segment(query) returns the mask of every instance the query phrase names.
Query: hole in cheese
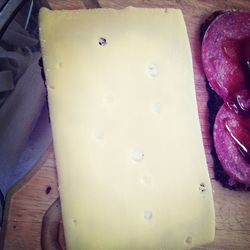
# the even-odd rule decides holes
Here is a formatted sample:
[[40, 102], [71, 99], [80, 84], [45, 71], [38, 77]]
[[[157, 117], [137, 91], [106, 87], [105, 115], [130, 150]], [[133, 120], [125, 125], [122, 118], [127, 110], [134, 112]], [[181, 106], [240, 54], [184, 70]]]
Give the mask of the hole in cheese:
[[144, 158], [144, 154], [142, 150], [141, 149], [136, 147], [137, 148], [133, 148], [131, 154], [131, 158], [135, 161], [140, 161]]
[[148, 210], [144, 212], [144, 219], [147, 220], [151, 220], [153, 215], [152, 213], [153, 212]]
[[152, 63], [150, 65], [149, 63], [147, 70], [148, 70], [148, 74], [152, 77], [156, 77], [158, 74], [158, 68], [156, 64]]
[[101, 46], [105, 46], [107, 42], [105, 38], [101, 37], [100, 37], [98, 41], [99, 45]]
[[190, 245], [192, 244], [192, 237], [191, 236], [187, 236], [185, 240], [185, 244]]
[[201, 182], [199, 186], [199, 191], [203, 193], [204, 192], [206, 191], [205, 183]]

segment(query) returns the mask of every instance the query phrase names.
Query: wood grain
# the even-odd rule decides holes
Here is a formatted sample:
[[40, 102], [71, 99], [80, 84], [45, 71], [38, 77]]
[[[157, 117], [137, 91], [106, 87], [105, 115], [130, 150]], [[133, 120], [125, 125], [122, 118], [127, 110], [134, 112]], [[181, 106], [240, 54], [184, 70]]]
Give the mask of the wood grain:
[[[242, 250], [250, 249], [250, 193], [233, 191], [223, 188], [219, 183], [215, 181], [212, 168], [213, 164], [212, 158], [210, 154], [211, 146], [211, 139], [209, 133], [207, 102], [207, 93], [205, 87], [205, 77], [202, 68], [200, 53], [200, 47], [199, 32], [200, 26], [211, 13], [217, 10], [237, 8], [250, 10], [250, 1], [244, 0], [230, 0], [220, 1], [210, 0], [206, 1], [198, 0], [172, 0], [168, 1], [158, 0], [98, 0], [100, 6], [110, 8], [122, 8], [131, 5], [137, 7], [165, 7], [181, 8], [183, 12], [186, 23], [192, 51], [196, 93], [202, 134], [205, 151], [214, 193], [216, 217], [216, 233], [215, 240], [212, 244], [196, 249], [209, 249]], [[42, 249], [40, 244], [42, 221], [43, 217], [50, 206], [50, 209], [45, 218], [46, 223], [54, 223], [54, 216], [48, 216], [59, 209], [52, 205], [58, 197], [56, 172], [52, 145], [47, 151], [43, 158], [38, 165], [27, 178], [12, 190], [8, 196], [7, 209], [4, 220], [4, 224], [5, 240], [1, 242], [5, 249], [15, 250], [16, 249]], [[49, 3], [53, 9], [73, 9], [84, 8], [84, 1], [77, 0], [73, 1], [50, 0]], [[53, 187], [47, 196], [46, 191], [48, 186]], [[62, 234], [60, 233], [60, 241], [63, 246]]]
[[23, 179], [8, 193], [5, 208], [3, 228], [3, 232], [1, 236], [0, 249], [17, 250], [30, 250], [41, 249], [40, 239], [41, 233], [41, 229], [43, 217], [47, 210], [51, 205], [59, 196], [58, 192], [57, 177], [55, 165], [55, 161], [52, 144], [47, 150], [43, 157], [27, 176]]

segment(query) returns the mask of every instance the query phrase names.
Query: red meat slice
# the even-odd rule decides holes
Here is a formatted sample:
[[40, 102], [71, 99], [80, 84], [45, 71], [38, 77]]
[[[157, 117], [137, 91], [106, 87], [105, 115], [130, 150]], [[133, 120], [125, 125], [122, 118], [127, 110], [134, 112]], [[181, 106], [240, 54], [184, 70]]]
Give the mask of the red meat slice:
[[214, 125], [214, 133], [213, 133], [215, 149], [222, 166], [230, 178], [230, 182], [233, 184], [237, 182], [243, 183], [247, 186], [250, 186], [250, 117], [247, 115], [240, 115], [231, 107], [227, 101], [221, 107], [217, 114]]
[[250, 13], [242, 11], [227, 11], [217, 17], [209, 26], [205, 33], [202, 43], [202, 60], [205, 73], [208, 80], [211, 86], [219, 96], [225, 99], [231, 94], [236, 92], [239, 90], [250, 87]]

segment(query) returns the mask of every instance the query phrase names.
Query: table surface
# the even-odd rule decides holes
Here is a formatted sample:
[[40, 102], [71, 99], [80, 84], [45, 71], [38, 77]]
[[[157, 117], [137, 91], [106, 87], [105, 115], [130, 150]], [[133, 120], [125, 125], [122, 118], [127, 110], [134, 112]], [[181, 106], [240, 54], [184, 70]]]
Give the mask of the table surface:
[[[207, 103], [207, 94], [205, 86], [205, 77], [202, 68], [200, 53], [200, 47], [199, 32], [200, 26], [208, 16], [216, 10], [220, 10], [236, 8], [250, 10], [250, 1], [246, 0], [225, 0], [221, 1], [209, 0], [205, 1], [199, 0], [137, 0], [130, 0], [126, 1], [118, 0], [99, 0], [100, 7], [115, 8], [122, 8], [130, 5], [137, 7], [170, 7], [182, 9], [186, 23], [192, 51], [196, 93], [197, 98], [199, 115], [205, 151], [211, 180], [214, 192], [214, 196], [216, 216], [216, 232], [215, 241], [211, 244], [196, 249], [232, 249], [237, 250], [250, 249], [250, 192], [231, 191], [222, 187], [218, 182], [214, 180], [213, 167], [213, 161], [210, 154], [211, 148], [211, 138], [208, 131], [209, 129]], [[58, 199], [57, 177], [56, 172], [53, 145], [50, 145], [43, 157], [29, 174], [10, 191], [7, 197], [3, 231], [4, 235], [0, 242], [0, 248], [13, 250], [30, 249], [41, 249], [41, 233], [43, 230], [43, 240], [46, 235], [50, 235], [50, 231], [42, 229], [42, 221], [46, 222], [53, 229], [54, 224], [60, 219], [60, 205]], [[50, 0], [49, 3], [52, 9], [75, 9], [96, 6], [97, 0], [63, 0]], [[55, 236], [57, 241], [63, 246], [63, 235], [60, 234]]]

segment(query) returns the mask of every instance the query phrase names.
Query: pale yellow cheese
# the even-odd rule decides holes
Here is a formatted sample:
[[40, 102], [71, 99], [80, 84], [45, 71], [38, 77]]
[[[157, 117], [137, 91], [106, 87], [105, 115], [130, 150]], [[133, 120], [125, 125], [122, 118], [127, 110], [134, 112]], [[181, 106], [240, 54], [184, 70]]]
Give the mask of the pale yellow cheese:
[[105, 9], [70, 11], [50, 11], [43, 8], [40, 13], [40, 34], [47, 81], [48, 96], [60, 189], [60, 193], [67, 248], [75, 250], [80, 249], [185, 249], [213, 241], [215, 224], [212, 191], [202, 143], [195, 96], [191, 53], [183, 16], [180, 10], [170, 9], [138, 9], [130, 7], [122, 10]]

